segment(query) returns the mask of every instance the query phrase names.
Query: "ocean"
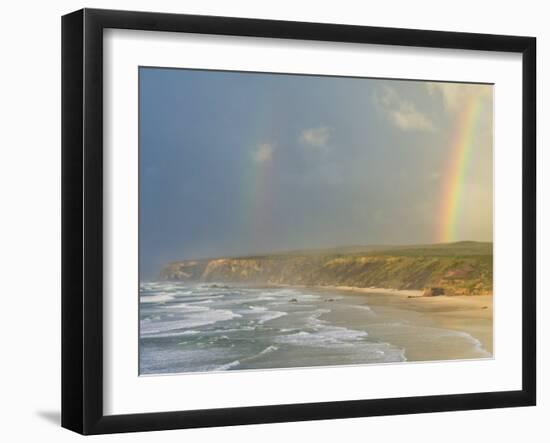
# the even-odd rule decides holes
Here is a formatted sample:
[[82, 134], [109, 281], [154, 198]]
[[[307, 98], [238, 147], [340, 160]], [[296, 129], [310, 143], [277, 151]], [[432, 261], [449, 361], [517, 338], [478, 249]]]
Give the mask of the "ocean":
[[414, 349], [427, 349], [428, 360], [447, 359], [451, 348], [456, 358], [485, 358], [490, 356], [477, 339], [464, 332], [445, 329], [432, 324], [418, 314], [390, 307], [371, 307], [366, 296], [327, 290], [311, 290], [304, 288], [234, 286], [217, 283], [144, 282], [140, 283], [140, 334], [139, 363], [141, 375], [255, 369], [265, 369], [406, 362]]

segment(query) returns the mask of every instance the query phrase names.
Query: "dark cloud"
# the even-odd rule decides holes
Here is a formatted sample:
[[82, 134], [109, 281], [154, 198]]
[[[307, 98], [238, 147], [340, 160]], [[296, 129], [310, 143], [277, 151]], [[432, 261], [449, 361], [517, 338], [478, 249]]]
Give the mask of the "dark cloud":
[[[237, 255], [268, 251], [370, 243], [411, 243], [432, 241], [438, 220], [437, 210], [451, 147], [450, 138], [461, 106], [456, 96], [473, 93], [472, 85], [458, 85], [458, 91], [415, 82], [262, 74], [249, 74], [143, 68], [140, 77], [140, 262], [142, 276], [154, 276], [165, 261], [208, 256]], [[469, 239], [486, 240], [492, 238], [492, 123], [489, 115], [482, 125], [467, 184], [470, 202], [462, 215], [463, 232]]]

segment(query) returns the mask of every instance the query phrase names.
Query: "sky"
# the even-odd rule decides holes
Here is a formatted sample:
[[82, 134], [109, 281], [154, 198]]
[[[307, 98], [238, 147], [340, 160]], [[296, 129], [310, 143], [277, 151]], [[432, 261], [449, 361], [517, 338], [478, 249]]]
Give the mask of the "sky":
[[183, 259], [243, 255], [309, 248], [377, 244], [415, 244], [467, 240], [492, 241], [493, 127], [493, 85], [456, 83], [155, 68], [141, 67], [139, 79], [140, 274], [144, 277], [156, 276], [165, 262]]

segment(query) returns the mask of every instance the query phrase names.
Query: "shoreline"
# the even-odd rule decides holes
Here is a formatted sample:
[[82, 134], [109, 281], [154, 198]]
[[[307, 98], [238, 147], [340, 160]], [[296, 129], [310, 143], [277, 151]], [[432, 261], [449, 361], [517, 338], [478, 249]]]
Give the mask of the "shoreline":
[[424, 290], [410, 289], [397, 289], [393, 288], [371, 287], [339, 286], [341, 285], [302, 285], [280, 284], [268, 284], [268, 286], [279, 287], [283, 287], [318, 290], [332, 290], [370, 294], [382, 294], [402, 296], [406, 296], [409, 298], [454, 298], [465, 297], [469, 298], [484, 297], [492, 297], [493, 293], [469, 295], [446, 295], [424, 296]]
[[310, 288], [343, 291], [356, 293], [377, 294], [397, 295], [411, 297], [422, 297], [424, 290], [403, 290], [388, 288], [384, 288], [368, 287], [368, 288], [348, 286], [310, 286]]
[[403, 290], [388, 288], [380, 288], [370, 287], [366, 288], [362, 287], [345, 286], [323, 285], [308, 285], [278, 284], [270, 283], [266, 286], [276, 287], [321, 290], [332, 290], [359, 293], [379, 294], [398, 295], [403, 295], [417, 297], [421, 297], [424, 292], [421, 290]]
[[[466, 333], [478, 341], [483, 349], [493, 356], [493, 295], [455, 295], [423, 296], [423, 290], [400, 290], [388, 288], [360, 288], [344, 286], [275, 285], [281, 287], [293, 287], [299, 289], [308, 289], [321, 292], [334, 292], [359, 297], [364, 297], [366, 304], [375, 311], [388, 312], [393, 311], [414, 314], [415, 321], [425, 326], [452, 330]], [[408, 360], [413, 361], [430, 360], [426, 349], [408, 349]], [[452, 350], [449, 350], [451, 359]]]

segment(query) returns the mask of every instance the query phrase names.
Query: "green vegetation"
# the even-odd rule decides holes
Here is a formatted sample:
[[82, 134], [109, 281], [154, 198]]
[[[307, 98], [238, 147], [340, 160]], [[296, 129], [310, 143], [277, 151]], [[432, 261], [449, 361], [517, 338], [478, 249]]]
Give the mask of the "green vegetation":
[[167, 265], [161, 272], [161, 278], [170, 280], [215, 281], [254, 284], [283, 284], [294, 285], [370, 287], [425, 290], [435, 288], [447, 295], [462, 294], [471, 295], [492, 293], [493, 264], [492, 243], [466, 242], [412, 246], [377, 246], [351, 247], [309, 251], [295, 251], [268, 255], [174, 262]]

